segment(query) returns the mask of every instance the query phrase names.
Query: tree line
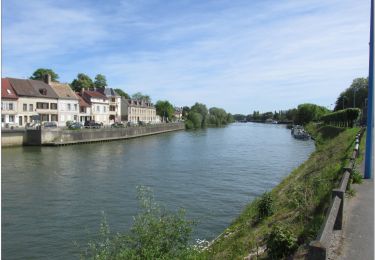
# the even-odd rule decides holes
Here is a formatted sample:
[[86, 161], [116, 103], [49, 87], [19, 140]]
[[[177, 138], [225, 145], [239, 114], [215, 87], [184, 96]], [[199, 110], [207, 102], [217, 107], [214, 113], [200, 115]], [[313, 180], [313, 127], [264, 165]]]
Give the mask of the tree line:
[[261, 113], [259, 111], [255, 111], [251, 114], [246, 115], [242, 114], [237, 114], [233, 115], [234, 119], [241, 122], [265, 122], [270, 119], [285, 123], [291, 123], [304, 125], [312, 121], [321, 121], [339, 126], [352, 126], [356, 120], [359, 120], [361, 116], [363, 124], [366, 120], [366, 115], [365, 111], [367, 110], [368, 82], [368, 78], [362, 78], [364, 77], [354, 79], [351, 85], [337, 97], [335, 104], [334, 110], [332, 111], [323, 106], [307, 103], [298, 105], [298, 107], [286, 110], [272, 111]]
[[185, 120], [185, 125], [187, 129], [197, 129], [204, 128], [208, 126], [223, 126], [228, 124], [234, 122], [234, 119], [232, 115], [221, 108], [214, 107], [207, 109], [206, 105], [201, 103], [196, 102], [193, 106], [189, 107], [187, 106], [183, 107], [182, 112], [182, 116]]

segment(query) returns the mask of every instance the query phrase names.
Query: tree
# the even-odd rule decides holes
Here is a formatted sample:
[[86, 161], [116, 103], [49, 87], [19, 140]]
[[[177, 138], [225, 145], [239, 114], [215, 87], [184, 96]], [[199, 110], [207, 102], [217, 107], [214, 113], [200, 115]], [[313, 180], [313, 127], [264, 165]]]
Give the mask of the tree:
[[105, 88], [107, 85], [106, 78], [105, 76], [101, 74], [97, 74], [95, 78], [94, 85], [97, 88]]
[[94, 84], [91, 78], [87, 75], [83, 73], [79, 73], [77, 76], [77, 78], [72, 81], [71, 86], [73, 90], [79, 92], [83, 88], [87, 89], [95, 87], [94, 86]]
[[207, 106], [201, 103], [196, 103], [191, 107], [190, 111], [193, 112], [199, 113], [202, 117], [202, 127], [205, 127], [206, 125], [206, 120], [208, 113]]
[[151, 99], [149, 95], [145, 95], [140, 92], [138, 92], [132, 95], [132, 99], [139, 100], [145, 100], [145, 101], [150, 103], [151, 101]]
[[58, 74], [57, 74], [51, 69], [39, 68], [34, 72], [30, 78], [30, 79], [37, 80], [43, 80], [43, 75], [48, 74], [51, 76], [51, 80], [54, 82], [58, 82], [58, 78], [59, 78]]
[[125, 97], [125, 99], [130, 99], [130, 97], [127, 93], [120, 89], [116, 88], [117, 89], [114, 89], [117, 94], [123, 97]]
[[327, 108], [313, 104], [306, 103], [298, 106], [295, 120], [297, 124], [301, 124], [303, 125], [308, 123], [312, 121], [316, 121], [320, 120], [321, 117], [326, 114], [330, 112]]
[[188, 115], [190, 111], [190, 108], [188, 106], [184, 106], [182, 110], [182, 116], [183, 118], [187, 118]]
[[174, 108], [172, 104], [168, 101], [162, 101], [158, 100], [155, 106], [157, 115], [161, 116], [163, 119], [163, 121], [165, 121], [167, 117], [170, 121], [171, 120], [174, 114]]
[[366, 78], [358, 78], [354, 79], [350, 87], [340, 94], [336, 101], [334, 111], [336, 111], [347, 108], [354, 108], [354, 107], [358, 108], [363, 109], [365, 105], [365, 99], [367, 98], [368, 94], [368, 79]]

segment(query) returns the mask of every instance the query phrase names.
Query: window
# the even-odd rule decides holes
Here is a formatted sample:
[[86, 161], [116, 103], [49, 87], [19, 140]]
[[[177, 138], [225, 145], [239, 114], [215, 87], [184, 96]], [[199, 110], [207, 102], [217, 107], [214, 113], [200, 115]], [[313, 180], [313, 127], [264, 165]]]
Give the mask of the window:
[[57, 110], [57, 103], [50, 103], [50, 108], [53, 110]]
[[9, 122], [12, 123], [14, 122], [14, 116], [13, 115], [9, 115]]
[[106, 111], [106, 106], [103, 106], [103, 109], [105, 113]]
[[29, 111], [33, 111], [34, 109], [33, 108], [33, 104], [29, 104]]
[[47, 121], [49, 121], [49, 115], [47, 114], [40, 114], [40, 118], [42, 122]]
[[74, 111], [77, 111], [77, 104], [74, 104]]
[[11, 91], [8, 89], [6, 89], [8, 94], [11, 94]]
[[1, 117], [1, 122], [4, 123], [5, 121], [5, 116], [3, 114]]
[[23, 104], [23, 111], [27, 111], [27, 104]]
[[37, 105], [37, 109], [49, 109], [49, 103], [40, 102], [36, 102], [38, 103], [35, 105]]
[[74, 115], [74, 121], [77, 121], [77, 115]]
[[96, 111], [99, 112], [100, 110], [100, 106], [98, 106], [100, 105], [96, 106]]
[[63, 123], [65, 120], [65, 119], [64, 115], [61, 115], [60, 118]]
[[56, 114], [52, 114], [51, 117], [51, 121], [58, 121], [58, 116]]
[[9, 103], [9, 110], [13, 110], [13, 103]]
[[113, 101], [111, 102], [116, 102], [116, 99], [114, 98], [110, 99]]
[[67, 104], [68, 111], [71, 111], [71, 104]]

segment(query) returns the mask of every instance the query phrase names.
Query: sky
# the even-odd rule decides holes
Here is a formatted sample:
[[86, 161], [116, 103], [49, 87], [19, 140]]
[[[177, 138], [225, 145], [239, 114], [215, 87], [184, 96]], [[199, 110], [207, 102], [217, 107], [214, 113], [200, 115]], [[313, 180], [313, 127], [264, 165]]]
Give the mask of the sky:
[[177, 106], [190, 106], [197, 102], [205, 103], [209, 107], [220, 107], [231, 113], [249, 114], [256, 110], [263, 112], [293, 108], [302, 103], [313, 103], [331, 108], [339, 94], [349, 86], [354, 78], [368, 76], [368, 55], [370, 0], [204, 0], [59, 0], [2, 0], [2, 77], [28, 78], [37, 68], [50, 68], [58, 74], [61, 82], [69, 83], [81, 72], [93, 78], [99, 73], [106, 75], [108, 87], [119, 88], [130, 94], [140, 92], [150, 95], [153, 101], [166, 100]]

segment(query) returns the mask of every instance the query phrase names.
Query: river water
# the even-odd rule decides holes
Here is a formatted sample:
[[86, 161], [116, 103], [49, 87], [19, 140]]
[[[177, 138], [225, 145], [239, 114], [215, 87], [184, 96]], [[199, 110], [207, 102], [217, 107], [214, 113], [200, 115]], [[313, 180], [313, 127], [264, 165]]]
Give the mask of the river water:
[[308, 158], [314, 148], [313, 142], [296, 140], [284, 126], [264, 124], [247, 123], [233, 124], [224, 128], [213, 128], [197, 131], [181, 131], [128, 140], [91, 144], [57, 147], [23, 147], [2, 149], [2, 259], [65, 259], [78, 258], [75, 242], [82, 245], [98, 230], [103, 210], [112, 231], [126, 231], [132, 223], [132, 218], [137, 212], [136, 186], [143, 185], [152, 187], [156, 200], [172, 210], [182, 208], [186, 209], [188, 218], [198, 221], [194, 234], [195, 238], [211, 240], [221, 233], [251, 200], [278, 184], [286, 175]]

